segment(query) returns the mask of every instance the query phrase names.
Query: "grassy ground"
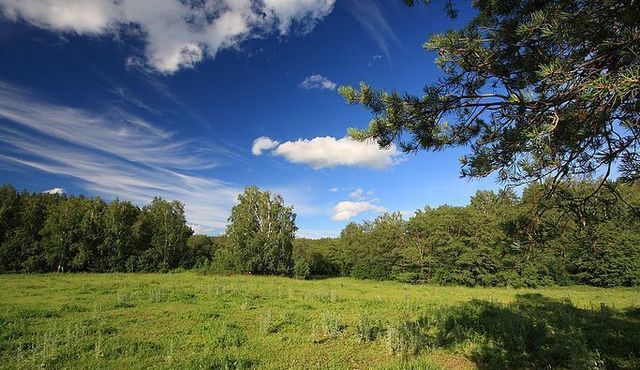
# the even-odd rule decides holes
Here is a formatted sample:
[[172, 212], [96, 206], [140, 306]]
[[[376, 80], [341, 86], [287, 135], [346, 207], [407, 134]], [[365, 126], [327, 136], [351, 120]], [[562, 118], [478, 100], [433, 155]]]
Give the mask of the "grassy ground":
[[423, 286], [414, 286], [388, 282], [367, 282], [343, 278], [311, 281], [272, 277], [240, 276], [225, 277], [180, 273], [176, 274], [65, 274], [0, 276], [0, 367], [7, 368], [235, 368], [416, 368], [640, 368], [640, 289], [606, 289], [575, 287], [528, 290]]

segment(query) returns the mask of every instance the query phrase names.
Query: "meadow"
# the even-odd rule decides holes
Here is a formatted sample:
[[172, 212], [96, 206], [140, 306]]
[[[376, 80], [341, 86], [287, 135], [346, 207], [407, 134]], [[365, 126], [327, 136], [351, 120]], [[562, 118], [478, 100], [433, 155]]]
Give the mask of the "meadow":
[[84, 274], [0, 275], [0, 368], [205, 368], [209, 369], [410, 368], [421, 369], [528, 368], [640, 368], [640, 288], [559, 287], [540, 289], [470, 288], [364, 281], [345, 278], [310, 280], [246, 275], [222, 276], [184, 272], [167, 274]]

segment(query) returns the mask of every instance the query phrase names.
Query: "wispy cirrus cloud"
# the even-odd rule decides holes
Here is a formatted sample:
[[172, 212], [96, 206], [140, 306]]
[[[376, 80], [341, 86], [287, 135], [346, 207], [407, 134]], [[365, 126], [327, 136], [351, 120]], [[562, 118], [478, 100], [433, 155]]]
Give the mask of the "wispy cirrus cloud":
[[384, 14], [376, 0], [347, 0], [345, 3], [348, 11], [364, 29], [378, 46], [388, 60], [390, 61], [390, 48], [392, 44], [402, 47], [402, 44], [385, 18]]
[[138, 58], [129, 58], [126, 65], [135, 64], [147, 65], [160, 73], [173, 73], [183, 68], [190, 68], [208, 57], [213, 58], [220, 50], [236, 47], [245, 40], [260, 37], [275, 32], [286, 36], [294, 26], [303, 32], [307, 32], [332, 11], [335, 0], [148, 0], [46, 0], [0, 0], [0, 10], [8, 19], [25, 21], [38, 27], [58, 32], [67, 32], [90, 36], [112, 34], [127, 31], [141, 38], [145, 44], [143, 62]]
[[209, 155], [200, 155], [198, 148], [207, 146], [202, 143], [178, 140], [176, 133], [162, 129], [151, 123], [117, 109], [110, 110], [105, 113], [97, 113], [48, 102], [43, 98], [24, 89], [0, 81], [0, 120], [4, 121], [0, 128], [0, 161], [10, 165], [35, 169], [44, 172], [66, 176], [76, 181], [83, 189], [99, 195], [129, 199], [137, 203], [146, 203], [155, 195], [184, 202], [189, 223], [201, 230], [221, 229], [225, 226], [230, 207], [234, 204], [240, 188], [218, 179], [197, 175], [198, 171], [214, 168], [218, 163], [211, 159], [212, 149], [204, 150]]
[[[284, 157], [289, 162], [309, 165], [314, 169], [330, 168], [338, 166], [353, 166], [377, 169], [384, 169], [398, 163], [401, 154], [393, 145], [387, 149], [381, 149], [376, 142], [368, 141], [357, 141], [347, 137], [338, 139], [329, 136], [310, 139], [300, 139], [296, 141], [288, 141], [281, 143], [274, 141], [267, 137], [258, 138], [254, 143], [254, 148], [257, 143], [265, 143], [269, 140], [269, 152], [273, 155]], [[264, 149], [254, 151], [254, 155], [259, 155], [268, 150]]]

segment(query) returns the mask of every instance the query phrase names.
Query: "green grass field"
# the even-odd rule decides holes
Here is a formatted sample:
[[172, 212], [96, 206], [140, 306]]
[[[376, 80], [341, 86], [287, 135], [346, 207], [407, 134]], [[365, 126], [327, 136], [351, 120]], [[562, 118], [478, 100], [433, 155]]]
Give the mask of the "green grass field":
[[400, 283], [359, 281], [345, 278], [305, 281], [276, 277], [240, 276], [205, 276], [194, 273], [170, 274], [64, 274], [0, 276], [0, 367], [5, 368], [259, 368], [281, 369], [304, 368], [640, 368], [640, 289], [603, 289], [584, 287], [536, 289], [473, 288], [405, 285]]

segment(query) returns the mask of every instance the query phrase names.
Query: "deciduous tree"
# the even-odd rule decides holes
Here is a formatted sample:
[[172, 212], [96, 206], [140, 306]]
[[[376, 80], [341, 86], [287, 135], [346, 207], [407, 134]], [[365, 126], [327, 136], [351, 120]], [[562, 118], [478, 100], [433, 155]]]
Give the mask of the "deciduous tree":
[[295, 224], [295, 214], [292, 207], [285, 205], [283, 198], [279, 195], [273, 195], [267, 191], [260, 191], [257, 187], [249, 186], [238, 197], [239, 204], [233, 206], [226, 231], [231, 248], [238, 256], [242, 264], [241, 270], [246, 272], [266, 274], [291, 274], [293, 265], [292, 252], [292, 244], [297, 228]]

